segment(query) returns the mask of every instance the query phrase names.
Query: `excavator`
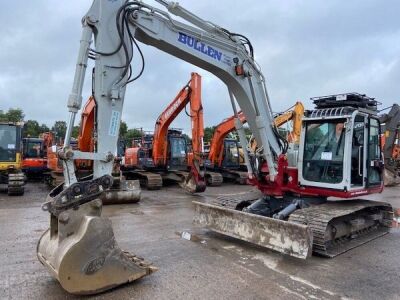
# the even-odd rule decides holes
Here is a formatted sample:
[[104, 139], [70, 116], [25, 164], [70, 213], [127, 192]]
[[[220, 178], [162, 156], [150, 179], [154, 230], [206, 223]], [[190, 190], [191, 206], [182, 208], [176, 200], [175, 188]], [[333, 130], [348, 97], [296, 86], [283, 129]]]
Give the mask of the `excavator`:
[[[113, 172], [112, 170], [113, 184], [111, 188], [102, 194], [101, 200], [103, 204], [110, 204], [133, 203], [140, 201], [141, 193], [139, 182], [135, 180], [127, 180], [122, 174], [120, 170], [121, 159], [117, 154], [114, 159]], [[78, 137], [72, 148], [87, 152], [93, 152], [96, 148], [96, 135], [94, 131], [95, 125], [96, 103], [95, 99], [93, 97], [89, 97], [82, 110]], [[56, 154], [57, 150], [53, 151], [53, 148], [57, 149], [57, 147], [48, 147], [49, 151], [48, 158], [48, 164], [51, 171], [51, 181], [55, 186], [62, 185], [65, 179], [63, 175], [63, 168], [62, 159]], [[76, 173], [79, 178], [91, 177], [93, 170], [93, 161], [86, 159], [78, 159], [74, 161], [76, 169]]]
[[0, 122], [0, 186], [5, 187], [9, 196], [24, 195], [25, 176], [22, 170], [22, 134], [23, 122]]
[[[68, 100], [69, 118], [63, 149], [57, 152], [63, 161], [65, 184], [51, 191], [41, 208], [50, 214], [49, 229], [40, 237], [37, 248], [38, 259], [60, 283], [65, 290], [73, 294], [95, 294], [141, 278], [157, 270], [152, 264], [134, 254], [124, 252], [117, 244], [110, 220], [101, 215], [102, 204], [98, 197], [112, 186], [113, 179], [111, 175], [126, 87], [130, 83], [138, 80], [144, 69], [145, 63], [140, 43], [149, 45], [210, 72], [226, 83], [234, 114], [238, 115], [237, 104], [245, 115], [250, 128], [257, 142], [257, 151], [250, 153], [243, 131], [239, 129], [239, 138], [243, 147], [250, 182], [260, 190], [263, 196], [252, 203], [243, 203], [234, 198], [211, 202], [195, 202], [195, 222], [216, 231], [300, 258], [306, 258], [313, 252], [332, 257], [387, 233], [393, 216], [392, 208], [388, 203], [358, 199], [364, 195], [383, 192], [383, 162], [380, 147], [380, 123], [377, 114], [377, 101], [362, 94], [350, 93], [313, 98], [315, 108], [306, 112], [303, 121], [298, 153], [289, 153], [288, 143], [276, 130], [264, 75], [254, 58], [254, 47], [247, 37], [206, 21], [174, 2], [156, 0], [163, 8], [152, 6], [143, 1], [111, 1], [95, 0], [82, 21], [82, 33], [73, 86]], [[97, 146], [95, 152], [84, 152], [70, 148], [71, 134], [75, 119], [82, 102], [82, 90], [89, 58], [95, 61], [93, 82], [96, 113]], [[74, 159], [93, 159], [93, 178], [79, 181], [75, 174]], [[139, 73], [133, 72], [131, 62], [141, 65]], [[337, 202], [327, 197], [339, 197], [345, 199]], [[186, 22], [178, 22], [172, 15], [181, 17]]]
[[[207, 169], [220, 173], [224, 180], [230, 180], [240, 184], [247, 184], [247, 172], [241, 171], [239, 143], [236, 139], [226, 139], [227, 135], [235, 129], [235, 122], [237, 122], [236, 116], [231, 116], [216, 126], [210, 144], [210, 150], [208, 154], [208, 159], [206, 165]], [[238, 115], [240, 126], [246, 122], [244, 114], [240, 111]], [[208, 171], [206, 175], [207, 184], [212, 185], [211, 178], [208, 177]]]
[[[201, 75], [192, 72], [190, 81], [182, 88], [174, 99], [160, 115], [157, 119], [155, 126], [154, 134], [150, 137], [147, 135], [147, 143], [144, 138], [141, 144], [135, 147], [126, 149], [125, 158], [124, 173], [129, 174], [129, 176], [141, 180], [148, 189], [157, 189], [161, 187], [163, 179], [169, 179], [177, 182], [185, 189], [192, 193], [205, 191], [205, 186], [203, 159], [202, 155], [204, 151], [203, 142], [204, 131], [203, 118], [203, 111], [201, 99]], [[172, 121], [184, 110], [191, 119], [192, 135], [192, 151], [188, 152], [188, 147], [187, 142], [181, 130], [171, 129], [169, 127]], [[220, 174], [212, 172], [207, 174], [207, 176], [213, 178], [213, 183], [222, 182], [222, 178]], [[186, 106], [190, 104], [190, 112], [186, 112]]]
[[41, 134], [36, 138], [28, 137], [23, 139], [23, 153], [22, 170], [28, 177], [33, 178], [41, 178], [48, 173], [47, 158], [48, 148], [52, 146], [53, 140], [53, 134], [50, 132], [46, 132]]
[[[242, 150], [236, 139], [227, 139], [226, 136], [231, 132], [236, 129], [236, 127], [240, 129], [243, 124], [247, 122], [245, 117], [242, 111], [238, 111], [238, 120], [234, 115], [226, 119], [218, 125], [216, 127], [210, 143], [210, 150], [208, 156], [208, 167], [216, 171], [221, 173], [224, 179], [233, 180], [240, 184], [247, 184], [247, 172], [242, 171], [240, 160], [240, 150]], [[293, 130], [289, 132], [286, 138], [289, 144], [296, 144], [299, 142], [302, 120], [304, 113], [304, 105], [300, 102], [296, 102], [296, 104], [288, 109], [284, 112], [276, 115], [274, 119], [274, 123], [276, 127], [279, 127], [290, 121], [293, 121]], [[256, 148], [255, 139], [251, 139], [250, 144], [254, 152]]]
[[383, 129], [383, 141], [382, 145], [385, 164], [385, 172], [384, 179], [385, 185], [390, 186], [400, 184], [400, 118], [400, 106], [397, 104], [393, 104], [389, 112], [384, 114], [380, 114], [380, 121], [382, 125]]

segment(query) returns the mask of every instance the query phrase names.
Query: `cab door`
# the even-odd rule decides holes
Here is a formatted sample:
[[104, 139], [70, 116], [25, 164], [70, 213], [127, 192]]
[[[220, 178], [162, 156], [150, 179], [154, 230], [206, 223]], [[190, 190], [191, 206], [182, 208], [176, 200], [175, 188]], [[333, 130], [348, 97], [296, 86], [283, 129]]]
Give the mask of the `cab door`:
[[367, 162], [367, 187], [380, 186], [383, 180], [383, 162], [380, 143], [380, 123], [377, 119], [373, 118], [369, 118], [368, 135], [367, 159], [366, 164]]
[[357, 114], [354, 119], [353, 128], [351, 150], [350, 177], [351, 189], [357, 189], [364, 188], [366, 183], [367, 173], [366, 167], [365, 158], [367, 154], [367, 149], [366, 145], [368, 133], [368, 119], [367, 115]]

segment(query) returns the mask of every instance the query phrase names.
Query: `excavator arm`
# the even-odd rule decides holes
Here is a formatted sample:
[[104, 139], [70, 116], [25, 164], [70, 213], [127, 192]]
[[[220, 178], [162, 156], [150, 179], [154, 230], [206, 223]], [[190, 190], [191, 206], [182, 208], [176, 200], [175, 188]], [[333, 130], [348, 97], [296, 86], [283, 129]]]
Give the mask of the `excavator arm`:
[[400, 106], [394, 103], [389, 112], [381, 115], [380, 117], [380, 121], [384, 126], [384, 135], [383, 152], [385, 163], [385, 185], [395, 185], [400, 183], [400, 161], [398, 157], [399, 147], [396, 143], [400, 130]]
[[93, 96], [90, 96], [85, 105], [81, 114], [81, 119], [78, 138], [78, 150], [86, 152], [93, 152], [95, 143], [94, 140], [93, 133], [95, 126], [95, 112], [96, 104], [95, 100]]
[[300, 135], [301, 135], [302, 119], [304, 115], [304, 105], [300, 102], [296, 102], [295, 105], [283, 113], [277, 116], [276, 116], [274, 121], [276, 126], [279, 127], [290, 121], [292, 121], [292, 130], [288, 136], [287, 140], [290, 142], [295, 143], [299, 143]]

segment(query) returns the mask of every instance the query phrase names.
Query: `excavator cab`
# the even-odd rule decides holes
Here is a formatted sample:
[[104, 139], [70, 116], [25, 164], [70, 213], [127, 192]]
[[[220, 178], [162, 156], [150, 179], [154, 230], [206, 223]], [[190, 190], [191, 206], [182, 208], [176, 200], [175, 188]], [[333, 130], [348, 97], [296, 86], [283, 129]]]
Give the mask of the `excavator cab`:
[[40, 138], [23, 138], [23, 160], [22, 169], [24, 173], [28, 176], [35, 177], [41, 176], [47, 169], [47, 164], [46, 153], [45, 149], [44, 140]]
[[380, 124], [377, 114], [376, 101], [359, 94], [347, 94], [313, 99], [317, 109], [309, 112], [303, 120], [302, 136], [299, 151], [299, 160], [298, 164], [300, 185], [306, 187], [327, 188], [341, 191], [349, 195], [355, 191], [368, 193], [368, 189], [381, 188], [383, 171], [383, 163], [380, 144]]
[[0, 126], [0, 162], [9, 162], [11, 163], [17, 161], [17, 154], [20, 154], [20, 143], [18, 142], [21, 135], [21, 132], [19, 127], [13, 124], [2, 123]]
[[239, 144], [237, 140], [233, 139], [225, 139], [224, 142], [224, 157], [222, 163], [222, 167], [230, 169], [228, 168], [239, 169], [240, 167], [240, 161]]
[[21, 146], [22, 124], [18, 123], [0, 123], [0, 184], [7, 186], [8, 195], [20, 195], [24, 193], [24, 175], [21, 170], [22, 165]]
[[170, 129], [168, 132], [168, 153], [167, 166], [168, 170], [175, 170], [186, 171], [188, 168], [188, 155], [187, 150], [188, 146], [185, 138], [180, 130]]

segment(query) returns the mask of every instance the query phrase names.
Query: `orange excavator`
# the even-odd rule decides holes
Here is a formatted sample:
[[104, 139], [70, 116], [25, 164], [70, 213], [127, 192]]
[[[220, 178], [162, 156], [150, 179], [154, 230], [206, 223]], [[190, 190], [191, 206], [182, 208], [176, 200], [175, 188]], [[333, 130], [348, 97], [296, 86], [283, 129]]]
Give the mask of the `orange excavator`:
[[47, 163], [47, 156], [48, 148], [52, 146], [53, 140], [53, 134], [50, 132], [46, 132], [41, 134], [36, 138], [28, 137], [23, 139], [23, 152], [22, 171], [30, 178], [41, 178], [45, 175], [48, 170]]
[[[236, 126], [235, 123], [238, 119], [242, 125], [247, 122], [246, 118], [242, 111], [238, 111], [237, 116], [234, 115], [226, 119], [216, 127], [210, 143], [210, 150], [208, 155], [207, 168], [220, 173], [225, 180], [229, 180], [241, 184], [247, 184], [247, 170], [244, 169], [240, 162], [240, 157], [241, 147], [236, 139], [230, 139], [226, 138], [228, 134], [235, 130]], [[304, 112], [304, 105], [300, 102], [296, 102], [294, 106], [291, 107], [284, 112], [275, 116], [274, 122], [276, 127], [279, 127], [292, 120], [292, 130], [288, 132], [287, 136], [285, 137], [290, 144], [298, 144], [300, 138], [302, 119]], [[251, 146], [254, 150], [257, 147], [254, 139], [251, 140]], [[211, 184], [211, 178], [207, 176], [208, 172], [206, 175], [207, 184]]]
[[[203, 154], [203, 138], [204, 134], [203, 111], [201, 100], [201, 75], [192, 72], [190, 81], [181, 89], [175, 98], [160, 115], [157, 120], [155, 126], [154, 134], [144, 136], [142, 143], [137, 144], [125, 150], [125, 164], [123, 170], [125, 175], [131, 178], [139, 179], [143, 185], [150, 189], [159, 189], [162, 185], [162, 180], [172, 180], [178, 182], [183, 188], [192, 193], [197, 192], [203, 192], [205, 189], [205, 176], [202, 156]], [[192, 135], [192, 150], [189, 154], [187, 142], [181, 131], [168, 128], [173, 121], [183, 109], [191, 119]], [[190, 112], [186, 112], [186, 106], [190, 104]]]
[[[121, 156], [115, 155], [112, 175], [113, 177], [113, 184], [110, 190], [106, 191], [102, 197], [103, 204], [132, 203], [139, 202], [141, 193], [139, 182], [134, 180], [127, 180], [122, 174], [120, 170]], [[96, 140], [94, 131], [96, 119], [96, 100], [91, 96], [86, 103], [82, 111], [78, 138], [77, 139], [75, 148], [80, 151], [85, 152], [94, 152], [96, 149]], [[57, 146], [49, 147], [48, 156], [48, 166], [51, 171], [52, 185], [58, 185], [64, 182], [62, 161], [57, 154], [58, 150]], [[78, 178], [83, 179], [91, 177], [93, 170], [93, 161], [85, 159], [77, 159], [75, 162], [75, 167]]]
[[[235, 139], [230, 139], [226, 138], [228, 134], [235, 130], [235, 119], [238, 118], [242, 124], [247, 122], [243, 112], [239, 111], [237, 116], [232, 116], [224, 120], [218, 125], [216, 127], [210, 143], [210, 150], [208, 156], [207, 169], [221, 174], [224, 180], [229, 180], [241, 184], [246, 184], [247, 180], [247, 172], [242, 170], [241, 171], [240, 156], [240, 149], [238, 141]], [[207, 184], [214, 185], [213, 179], [207, 171], [206, 176]]]

